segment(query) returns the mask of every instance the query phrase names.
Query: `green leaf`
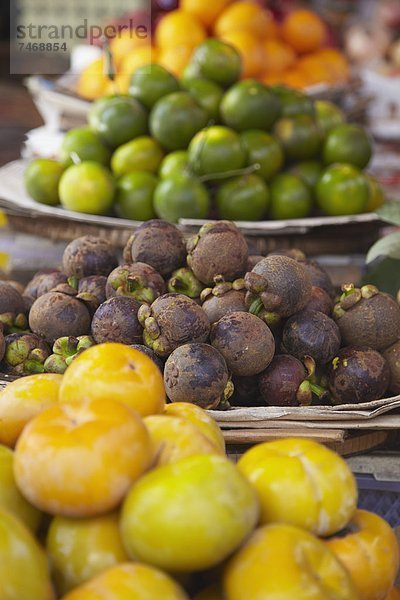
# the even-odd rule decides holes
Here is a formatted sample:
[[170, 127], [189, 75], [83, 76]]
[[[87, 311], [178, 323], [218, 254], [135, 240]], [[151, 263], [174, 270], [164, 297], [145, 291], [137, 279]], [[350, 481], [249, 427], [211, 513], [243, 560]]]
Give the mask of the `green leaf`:
[[391, 294], [395, 297], [400, 287], [400, 260], [392, 258], [385, 258], [382, 260], [377, 261], [369, 267], [362, 279], [361, 285], [372, 284], [378, 287], [380, 291]]
[[388, 202], [384, 204], [378, 209], [377, 208], [376, 214], [384, 221], [396, 225], [400, 225], [400, 201], [391, 201], [393, 202]]
[[388, 257], [398, 259], [400, 259], [400, 232], [396, 232], [386, 236], [375, 243], [369, 250], [366, 258], [366, 262], [370, 263], [374, 260], [379, 257]]

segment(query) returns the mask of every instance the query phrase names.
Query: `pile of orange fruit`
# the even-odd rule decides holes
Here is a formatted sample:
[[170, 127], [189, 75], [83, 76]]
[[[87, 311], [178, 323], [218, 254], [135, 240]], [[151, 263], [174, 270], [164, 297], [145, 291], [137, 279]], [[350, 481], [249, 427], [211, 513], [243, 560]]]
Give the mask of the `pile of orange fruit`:
[[105, 72], [105, 58], [99, 58], [82, 73], [78, 86], [78, 93], [88, 99], [94, 99], [117, 90], [121, 93], [127, 93], [131, 74], [139, 67], [149, 63], [158, 63], [178, 77], [182, 75], [189, 62], [195, 48], [208, 37], [216, 37], [233, 45], [241, 54], [243, 62], [242, 78], [256, 78], [268, 84], [282, 83], [301, 90], [319, 83], [335, 84], [347, 81], [349, 74], [349, 67], [346, 58], [340, 50], [326, 46], [328, 34], [324, 21], [314, 12], [304, 9], [295, 9], [286, 16], [282, 23], [277, 23], [271, 11], [250, 0], [213, 0], [209, 2], [202, 0], [181, 0], [180, 7], [164, 16], [157, 25], [153, 39], [141, 39], [127, 33], [110, 41], [110, 48], [117, 74], [115, 83], [110, 81]]

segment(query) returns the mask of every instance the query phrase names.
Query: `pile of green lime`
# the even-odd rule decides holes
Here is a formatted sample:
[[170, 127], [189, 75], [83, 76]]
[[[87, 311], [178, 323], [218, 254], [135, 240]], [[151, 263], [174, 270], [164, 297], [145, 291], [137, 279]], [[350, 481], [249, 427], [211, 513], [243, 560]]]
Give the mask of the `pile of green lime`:
[[114, 215], [127, 219], [140, 221], [158, 217], [176, 223], [182, 218], [204, 219], [216, 211], [220, 218], [239, 221], [254, 221], [266, 218], [279, 219], [303, 218], [314, 214], [349, 215], [375, 210], [385, 199], [378, 182], [365, 171], [372, 154], [371, 140], [362, 127], [346, 122], [340, 109], [328, 101], [314, 101], [304, 94], [283, 86], [268, 86], [254, 80], [241, 80], [241, 58], [233, 47], [219, 40], [209, 39], [197, 48], [180, 81], [160, 65], [154, 64], [139, 68], [132, 74], [129, 94], [102, 98], [94, 103], [89, 113], [88, 125], [68, 131], [63, 140], [59, 161], [41, 159], [33, 161], [26, 170], [25, 178], [27, 191], [35, 201], [50, 205], [60, 204], [69, 210], [98, 215]]

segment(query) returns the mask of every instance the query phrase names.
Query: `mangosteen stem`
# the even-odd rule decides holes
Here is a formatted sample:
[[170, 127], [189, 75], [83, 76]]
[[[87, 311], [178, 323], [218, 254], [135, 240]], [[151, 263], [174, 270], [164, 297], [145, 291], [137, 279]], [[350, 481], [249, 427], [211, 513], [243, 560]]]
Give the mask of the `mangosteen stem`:
[[256, 298], [251, 304], [249, 308], [249, 312], [254, 315], [258, 316], [260, 312], [264, 309], [264, 306], [262, 301], [260, 298]]
[[153, 289], [149, 287], [146, 287], [144, 279], [138, 276], [127, 277], [126, 289], [128, 294], [133, 297], [140, 302], [144, 302], [150, 304], [155, 300], [155, 294]]
[[191, 270], [186, 268], [176, 270], [168, 283], [168, 291], [174, 294], [174, 292], [183, 294], [191, 298], [199, 298], [204, 287], [198, 279], [194, 275]]
[[224, 179], [234, 177], [252, 174], [260, 169], [260, 165], [257, 163], [254, 164], [249, 166], [250, 167], [223, 172], [204, 175], [198, 178], [200, 181], [205, 182]]
[[308, 380], [304, 380], [300, 385], [297, 392], [296, 396], [296, 400], [297, 400], [300, 406], [307, 406], [311, 405], [312, 401], [312, 384]]
[[76, 276], [72, 276], [67, 279], [67, 281], [68, 285], [76, 290], [78, 290], [79, 284], [79, 280]]
[[310, 381], [310, 386], [312, 393], [320, 399], [320, 400], [324, 398], [328, 393], [328, 391], [321, 386], [315, 383], [311, 383]]
[[29, 359], [24, 362], [24, 371], [30, 373], [35, 374], [40, 373], [44, 373], [45, 369], [43, 363], [36, 360], [30, 359]]
[[234, 392], [234, 385], [231, 380], [229, 380], [226, 385], [223, 393], [223, 397], [221, 401], [222, 402], [227, 402]]

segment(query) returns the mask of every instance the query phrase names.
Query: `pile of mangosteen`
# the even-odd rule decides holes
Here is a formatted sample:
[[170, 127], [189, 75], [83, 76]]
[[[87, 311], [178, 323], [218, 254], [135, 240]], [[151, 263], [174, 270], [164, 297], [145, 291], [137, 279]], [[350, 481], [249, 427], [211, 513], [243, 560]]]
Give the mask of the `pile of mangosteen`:
[[116, 250], [107, 240], [91, 236], [80, 237], [66, 246], [61, 269], [37, 273], [25, 288], [13, 281], [0, 281], [0, 370], [8, 375], [20, 376], [40, 372], [63, 373], [75, 357], [94, 343], [120, 342], [134, 347], [151, 357], [163, 373], [167, 395], [171, 401], [190, 401], [205, 408], [224, 409], [230, 406], [305, 406], [315, 404], [350, 404], [370, 401], [400, 393], [400, 308], [395, 299], [369, 284], [359, 288], [347, 284], [337, 294], [327, 273], [298, 250], [275, 252], [265, 256], [250, 256], [245, 238], [232, 222], [220, 221], [204, 225], [197, 234], [186, 239], [176, 226], [158, 219], [143, 224], [133, 233], [124, 250], [121, 265]]

